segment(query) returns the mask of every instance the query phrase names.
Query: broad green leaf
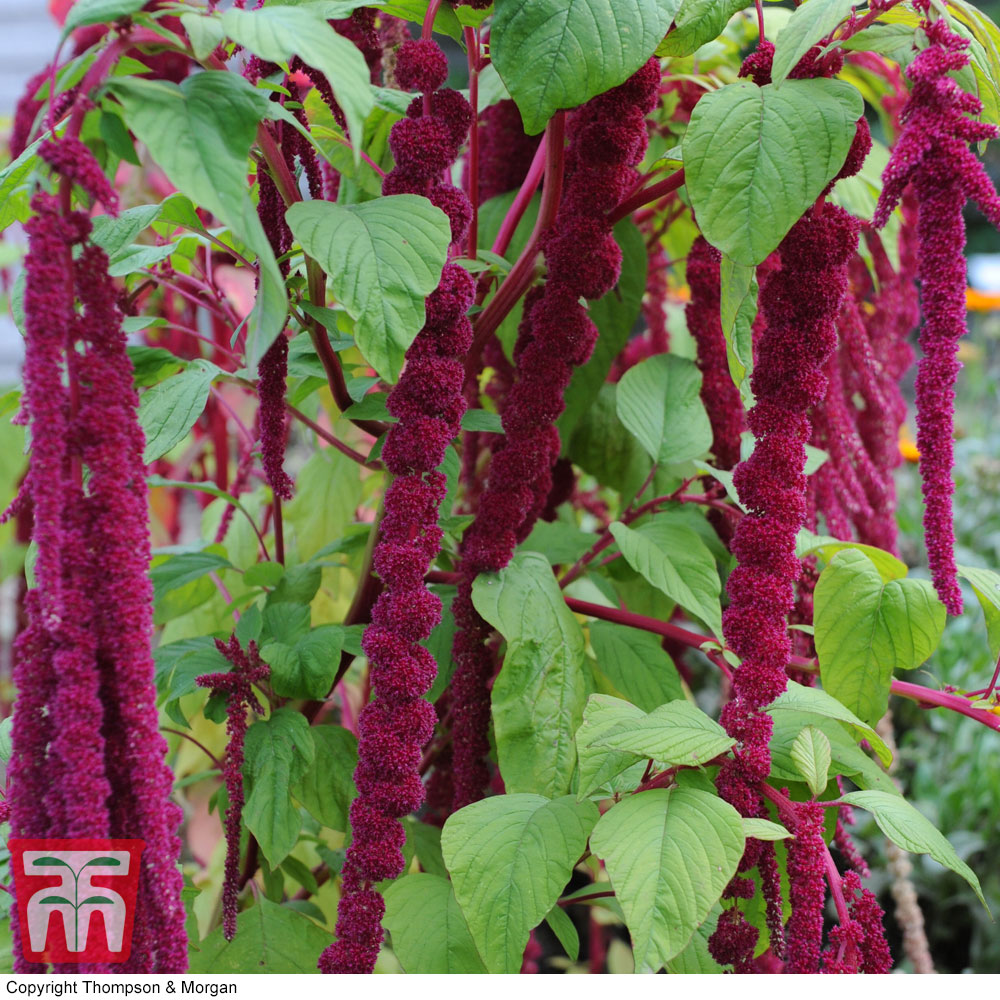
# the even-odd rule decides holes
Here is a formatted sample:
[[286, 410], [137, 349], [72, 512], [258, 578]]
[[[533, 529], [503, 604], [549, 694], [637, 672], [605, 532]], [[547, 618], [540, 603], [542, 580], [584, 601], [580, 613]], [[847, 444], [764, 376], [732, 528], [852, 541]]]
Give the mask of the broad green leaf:
[[740, 264], [724, 255], [720, 267], [721, 324], [726, 343], [728, 367], [734, 383], [740, 390], [746, 402], [752, 394], [749, 388], [749, 378], [753, 368], [752, 326], [757, 310], [758, 285], [753, 267]]
[[636, 439], [625, 429], [616, 412], [616, 385], [604, 384], [590, 401], [590, 405], [581, 416], [565, 449], [565, 455], [586, 471], [599, 478], [601, 483], [629, 497], [639, 489], [648, 474], [650, 466], [649, 460]]
[[355, 736], [340, 726], [320, 725], [312, 727], [315, 756], [307, 771], [291, 787], [292, 794], [318, 822], [333, 830], [346, 831], [349, 805], [356, 793], [352, 776], [357, 762], [357, 741]]
[[557, 904], [549, 912], [544, 920], [555, 935], [566, 952], [571, 961], [575, 962], [579, 957], [579, 935], [573, 922], [563, 908]]
[[143, 9], [145, 5], [144, 0], [77, 0], [69, 9], [63, 26], [64, 36], [78, 28], [91, 25], [109, 23], [132, 15]]
[[198, 690], [196, 678], [201, 675], [230, 672], [231, 666], [218, 650], [210, 637], [201, 636], [177, 641], [160, 646], [154, 651], [155, 681], [157, 692], [157, 703], [163, 706], [167, 715], [180, 725], [187, 727], [188, 723], [180, 712], [179, 703], [181, 698]]
[[660, 706], [684, 696], [679, 675], [669, 655], [663, 650], [661, 638], [644, 631], [602, 621], [594, 621], [589, 626], [590, 639], [600, 671], [622, 695], [646, 713]]
[[588, 802], [578, 803], [570, 796], [549, 800], [536, 794], [506, 794], [479, 801], [451, 815], [444, 825], [441, 844], [456, 896], [480, 955], [490, 973], [517, 973], [531, 929], [538, 925], [556, 902], [584, 848], [598, 816], [597, 807]]
[[657, 54], [663, 56], [686, 56], [693, 53], [704, 44], [718, 37], [725, 28], [732, 16], [747, 6], [747, 0], [683, 0], [675, 20], [675, 26], [657, 48]]
[[[30, 214], [30, 192], [25, 188], [33, 172], [43, 163], [37, 155], [38, 147], [50, 135], [47, 133], [26, 148], [17, 158], [0, 170], [0, 233], [15, 221], [22, 222], [26, 221]], [[19, 329], [23, 330], [23, 324], [19, 324]]]
[[628, 564], [654, 586], [676, 602], [687, 611], [704, 621], [716, 636], [721, 638], [720, 584], [714, 558], [697, 533], [673, 514], [659, 514], [635, 530], [620, 522], [613, 522], [610, 529]]
[[737, 869], [745, 844], [741, 817], [731, 805], [706, 792], [679, 788], [650, 790], [623, 799], [602, 816], [591, 835], [591, 850], [604, 861], [631, 935], [637, 972], [655, 972], [685, 948], [697, 928], [706, 918]]
[[331, 448], [316, 452], [297, 474], [295, 497], [285, 508], [286, 533], [292, 526], [299, 559], [310, 559], [333, 539], [341, 538], [353, 522], [356, 508], [361, 498], [361, 484], [356, 475], [356, 467], [350, 458]]
[[756, 818], [743, 818], [743, 825], [744, 833], [747, 839], [751, 838], [764, 841], [775, 841], [794, 837], [784, 826], [766, 819]]
[[424, 198], [413, 195], [394, 195], [355, 205], [343, 206], [325, 202], [296, 203], [286, 214], [292, 232], [307, 254], [315, 258], [329, 274], [333, 291], [347, 312], [356, 320], [355, 337], [366, 360], [387, 380], [395, 383], [402, 367], [403, 355], [423, 325], [425, 316], [424, 300], [438, 285], [450, 241], [450, 226], [446, 215]]
[[786, 691], [768, 707], [767, 711], [771, 713], [778, 711], [791, 711], [816, 715], [846, 723], [860, 731], [859, 738], [867, 740], [883, 764], [887, 766], [891, 763], [892, 753], [873, 727], [860, 719], [841, 702], [822, 689], [805, 687], [793, 681], [788, 681]]
[[[201, 605], [215, 593], [215, 586], [209, 581], [204, 581], [205, 586], [196, 589], [189, 586], [202, 580], [207, 574], [230, 568], [232, 564], [225, 556], [223, 546], [212, 546], [207, 549], [173, 552], [161, 550], [154, 552], [150, 572], [154, 590], [154, 624], [162, 624], [176, 616]], [[174, 600], [167, 601], [166, 596], [187, 587], [187, 593]]]
[[140, 398], [138, 417], [147, 440], [142, 460], [148, 464], [165, 455], [186, 436], [203, 411], [208, 398], [212, 382], [219, 370], [208, 362], [198, 359], [188, 365], [185, 370], [147, 389]]
[[690, 702], [678, 700], [659, 707], [641, 719], [621, 724], [592, 743], [597, 745], [650, 758], [668, 765], [702, 766], [734, 745], [736, 741], [727, 735], [721, 726]]
[[492, 709], [500, 769], [508, 792], [539, 791], [553, 797], [567, 793], [575, 766], [573, 737], [581, 721], [586, 694], [582, 667], [585, 649], [581, 627], [567, 607], [546, 559], [538, 553], [519, 552], [501, 573], [479, 575], [473, 586], [473, 602], [478, 612], [508, 640], [504, 665], [492, 688]]
[[286, 906], [280, 905], [260, 897], [254, 905], [240, 913], [237, 936], [230, 943], [224, 939], [221, 926], [216, 927], [200, 945], [193, 938], [190, 949], [190, 973], [225, 974], [266, 973], [272, 974], [317, 973], [317, 957], [330, 942], [329, 933], [307, 917]]
[[582, 800], [601, 789], [623, 772], [637, 765], [636, 773], [623, 776], [622, 781], [613, 783], [613, 791], [632, 791], [637, 787], [645, 767], [641, 757], [634, 753], [609, 750], [605, 747], [596, 745], [608, 733], [628, 724], [634, 724], [644, 717], [642, 711], [625, 701], [606, 695], [595, 694], [590, 696], [584, 709], [583, 722], [575, 735], [579, 765], [579, 779], [578, 798]]
[[836, 774], [847, 776], [860, 787], [899, 794], [883, 767], [858, 746], [856, 732], [839, 721], [804, 712], [786, 710], [773, 713], [774, 726], [770, 743], [772, 780], [786, 782], [801, 780], [801, 774], [791, 755], [792, 748], [802, 730], [811, 725], [821, 730], [831, 745], [832, 768]]
[[748, 81], [734, 82], [702, 97], [696, 105], [682, 143], [687, 190], [704, 236], [711, 244], [741, 265], [759, 265], [779, 243], [843, 165], [864, 107], [860, 92], [845, 82], [827, 79], [790, 80], [778, 91], [772, 84], [761, 88]]
[[617, 401], [618, 415], [622, 422], [639, 441], [654, 462], [660, 464], [677, 463], [703, 455], [712, 445], [712, 428], [700, 396], [702, 376], [694, 362], [671, 354], [662, 354], [647, 359], [629, 369], [618, 382]]
[[771, 77], [775, 86], [780, 85], [808, 50], [830, 34], [852, 11], [857, 5], [857, 0], [810, 0], [798, 7], [776, 37]]
[[169, 257], [177, 249], [178, 243], [169, 243], [160, 245], [132, 244], [110, 258], [108, 272], [110, 277], [121, 277], [136, 273], [157, 263]]
[[109, 257], [114, 257], [135, 241], [136, 237], [156, 220], [160, 212], [161, 205], [140, 205], [121, 212], [118, 216], [100, 215], [92, 219], [93, 228], [90, 240], [105, 250]]
[[522, 544], [525, 550], [543, 553], [552, 565], [567, 565], [575, 563], [577, 559], [591, 548], [595, 536], [579, 529], [576, 525], [558, 521], [550, 522], [539, 520], [529, 536]]
[[386, 911], [383, 922], [391, 937], [392, 948], [405, 972], [413, 974], [462, 974], [486, 972], [449, 880], [436, 875], [420, 873], [407, 875], [389, 885], [385, 891]]
[[677, 955], [666, 963], [667, 974], [723, 974], [724, 970], [712, 957], [708, 947], [708, 940], [716, 929], [718, 914], [715, 910], [721, 911], [721, 906], [716, 906], [706, 919], [697, 929], [686, 947]]
[[[274, 641], [265, 640], [261, 650], [262, 657], [271, 665], [271, 681], [274, 692], [282, 697], [325, 699], [329, 693], [336, 675], [345, 638], [345, 630], [342, 625], [322, 625], [294, 638]], [[279, 603], [265, 608], [265, 631], [268, 613], [284, 614], [286, 608], [300, 608], [300, 605]], [[305, 606], [305, 625], [309, 623], [309, 608]]]
[[919, 854], [928, 854], [936, 861], [965, 879], [988, 910], [977, 875], [958, 856], [952, 846], [940, 831], [915, 808], [903, 798], [878, 791], [854, 791], [841, 796], [843, 801], [871, 812], [878, 826], [891, 841], [910, 853]]
[[293, 708], [278, 708], [267, 720], [259, 720], [248, 728], [245, 745], [244, 780], [248, 788], [243, 818], [247, 828], [256, 838], [263, 854], [272, 868], [277, 867], [295, 846], [301, 827], [301, 817], [290, 797], [291, 787], [306, 774], [315, 757], [312, 729], [302, 714]]
[[538, 134], [556, 111], [575, 107], [625, 81], [645, 63], [669, 28], [680, 0], [556, 0], [496, 0], [491, 39], [491, 56], [496, 69], [521, 112], [525, 130], [530, 135]]
[[[231, 9], [224, 13], [221, 20], [224, 31], [230, 38], [265, 60], [278, 63], [287, 61], [298, 54], [305, 64], [322, 71], [344, 113], [351, 135], [363, 136], [365, 119], [375, 104], [370, 81], [370, 73], [360, 50], [344, 36], [337, 34], [321, 14], [315, 13], [306, 6], [270, 6], [254, 11]], [[356, 146], [354, 151], [356, 162], [360, 157], [360, 148]]]
[[180, 14], [181, 22], [190, 42], [196, 58], [205, 61], [224, 39], [225, 32], [219, 19], [213, 16], [205, 16], [192, 12]]
[[150, 80], [133, 77], [113, 79], [108, 86], [122, 104], [127, 125], [148, 148], [173, 185], [199, 205], [212, 213], [257, 255], [260, 280], [257, 299], [248, 327], [247, 362], [253, 368], [284, 326], [288, 311], [284, 282], [250, 196], [247, 179], [249, 151], [260, 121], [272, 114], [273, 106], [264, 91], [257, 90], [235, 72], [207, 71], [188, 76], [179, 86], [164, 80]]
[[805, 529], [801, 529], [796, 538], [796, 556], [801, 559], [811, 555], [815, 555], [829, 563], [838, 552], [846, 550], [856, 550], [865, 554], [876, 566], [884, 582], [905, 578], [908, 572], [907, 565], [887, 551], [858, 542], [841, 540], [830, 536], [817, 536]]
[[996, 659], [1000, 654], [1000, 574], [990, 570], [958, 565], [958, 574], [969, 582], [983, 610], [987, 632], [987, 637], [991, 654]]
[[885, 713], [894, 671], [915, 669], [931, 655], [940, 641], [947, 615], [928, 580], [896, 579], [885, 582], [874, 563], [861, 551], [847, 550], [837, 553], [821, 574], [814, 593], [815, 641], [824, 689], [872, 727]]
[[818, 727], [809, 725], [802, 730], [796, 738], [792, 746], [790, 755], [800, 774], [804, 778], [814, 796], [820, 796], [827, 786], [832, 755], [831, 743], [825, 733]]
[[587, 362], [575, 369], [570, 384], [565, 392], [566, 408], [556, 423], [562, 440], [568, 441], [581, 418], [592, 404], [595, 395], [604, 383], [612, 364], [626, 344], [640, 312], [647, 279], [648, 256], [643, 235], [631, 219], [624, 219], [615, 226], [614, 235], [622, 251], [622, 264], [619, 282], [604, 297], [590, 304], [589, 313], [599, 332], [593, 352]]
[[[428, 8], [427, 0], [386, 0], [372, 5], [392, 16], [399, 17], [421, 25]], [[462, 40], [462, 23], [459, 19], [458, 12], [447, 4], [442, 4], [436, 13], [433, 24], [433, 31], [453, 37], [457, 42]], [[327, 16], [345, 16], [343, 15], [323, 15]]]

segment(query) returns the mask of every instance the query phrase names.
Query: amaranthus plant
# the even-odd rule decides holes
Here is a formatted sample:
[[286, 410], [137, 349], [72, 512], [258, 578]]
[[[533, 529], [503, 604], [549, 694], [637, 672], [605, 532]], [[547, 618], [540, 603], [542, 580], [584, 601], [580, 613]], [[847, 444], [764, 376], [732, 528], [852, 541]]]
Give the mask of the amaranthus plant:
[[[3, 705], [13, 708], [3, 817], [12, 837], [144, 839], [132, 959], [90, 972], [602, 972], [867, 973], [934, 968], [904, 852], [926, 854], [962, 877], [985, 905], [977, 875], [907, 796], [893, 757], [892, 698], [1000, 732], [997, 674], [967, 692], [937, 652], [946, 627], [980, 630], [992, 656], [1000, 654], [1000, 571], [954, 561], [953, 412], [966, 298], [963, 208], [969, 200], [1000, 225], [1000, 201], [978, 155], [1000, 132], [1000, 29], [967, 0], [751, 2], [743, 0], [234, 0], [81, 0], [61, 5], [62, 42], [16, 106], [0, 188], [0, 225], [11, 230], [9, 302], [25, 343], [22, 384], [3, 397], [4, 437], [24, 434], [27, 458], [7, 475], [16, 538], [1, 551], [17, 583], [17, 637]], [[913, 420], [925, 505], [926, 547], [899, 545], [894, 474]], [[861, 815], [891, 840], [901, 948], [887, 931]], [[49, 966], [26, 958], [15, 897], [8, 913], [13, 967], [42, 974]]]

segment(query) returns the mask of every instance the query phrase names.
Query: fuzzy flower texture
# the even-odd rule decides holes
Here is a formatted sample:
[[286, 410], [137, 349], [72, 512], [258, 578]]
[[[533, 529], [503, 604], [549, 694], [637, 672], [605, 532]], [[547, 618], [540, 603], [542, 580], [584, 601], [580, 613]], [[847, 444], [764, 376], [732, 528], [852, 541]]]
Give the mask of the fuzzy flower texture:
[[[171, 803], [172, 773], [165, 763], [166, 744], [159, 733], [151, 653], [152, 595], [147, 571], [150, 555], [143, 435], [136, 416], [138, 401], [106, 254], [88, 241], [92, 225], [84, 213], [63, 211], [58, 198], [39, 191], [33, 198], [26, 259], [24, 397], [21, 419], [31, 425], [32, 450], [24, 500], [33, 505], [37, 585], [26, 596], [27, 625], [16, 642], [14, 680], [19, 692], [13, 723], [13, 753], [8, 770], [13, 837], [119, 837], [145, 840], [131, 958], [117, 966], [71, 967], [72, 972], [173, 973], [187, 969], [187, 947], [178, 863], [180, 809]], [[117, 202], [88, 148], [73, 138], [43, 145], [40, 156], [60, 173], [113, 211]], [[16, 972], [45, 972], [45, 967], [24, 961], [16, 919], [12, 922]]]
[[[462, 392], [464, 370], [461, 358], [471, 345], [472, 329], [466, 314], [474, 301], [474, 279], [457, 264], [446, 264], [439, 286], [426, 301], [426, 323], [407, 352], [406, 366], [386, 405], [397, 420], [387, 438], [381, 457], [395, 478], [385, 495], [381, 533], [374, 554], [374, 567], [384, 585], [362, 643], [371, 666], [375, 698], [359, 717], [359, 761], [355, 776], [358, 794], [349, 811], [353, 839], [346, 853], [335, 941], [321, 956], [318, 967], [325, 973], [372, 973], [380, 949], [385, 903], [373, 884], [402, 874], [404, 831], [399, 819], [419, 808], [425, 797], [419, 768], [422, 748], [432, 734], [437, 719], [433, 707], [423, 698], [437, 674], [434, 658], [422, 643], [441, 619], [441, 602], [424, 586], [424, 578], [440, 549], [439, 509], [445, 494], [445, 477], [437, 470], [458, 431], [465, 404]], [[473, 114], [468, 104], [456, 91], [435, 89], [443, 82], [447, 64], [434, 43], [411, 41], [400, 47], [396, 76], [429, 93], [430, 115], [423, 115], [424, 99], [417, 98], [389, 134], [396, 167], [384, 180], [384, 194], [415, 193], [427, 195], [449, 214], [454, 242], [463, 240], [472, 210], [464, 193], [440, 181], [467, 136]]]
[[488, 779], [485, 763], [490, 717], [489, 683], [494, 661], [486, 644], [491, 630], [472, 606], [472, 582], [479, 573], [500, 571], [510, 560], [517, 544], [527, 536], [545, 507], [553, 485], [552, 472], [561, 447], [554, 423], [564, 409], [564, 394], [575, 368], [589, 359], [598, 333], [580, 299], [600, 299], [617, 284], [622, 256], [607, 217], [630, 189], [647, 144], [645, 116], [655, 107], [660, 77], [659, 61], [654, 57], [625, 83], [589, 101], [568, 118], [565, 186], [555, 222], [542, 243], [549, 275], [544, 286], [529, 293], [514, 350], [516, 378], [501, 414], [505, 444], [493, 455], [488, 482], [475, 519], [463, 538], [460, 587], [452, 607], [457, 627], [453, 651], [457, 666], [453, 681], [454, 809], [479, 799]]
[[959, 340], [966, 331], [965, 290], [966, 285], [965, 234], [962, 210], [967, 199], [974, 200], [994, 226], [1000, 227], [1000, 200], [981, 163], [974, 156], [968, 144], [997, 137], [997, 127], [967, 117], [980, 114], [983, 108], [977, 97], [964, 92], [950, 75], [969, 64], [968, 41], [950, 30], [945, 19], [929, 20], [930, 0], [916, 0], [914, 6], [928, 18], [920, 23], [930, 44], [916, 56], [906, 72], [912, 83], [912, 95], [900, 118], [905, 126], [882, 176], [884, 184], [874, 219], [875, 226], [883, 226], [911, 183], [919, 206], [918, 235], [918, 263], [924, 320], [919, 342], [923, 352], [916, 381], [918, 444], [925, 507], [924, 526], [929, 562], [936, 591], [950, 613], [961, 614], [962, 600], [955, 567], [952, 493], [954, 385], [960, 365], [956, 357]]

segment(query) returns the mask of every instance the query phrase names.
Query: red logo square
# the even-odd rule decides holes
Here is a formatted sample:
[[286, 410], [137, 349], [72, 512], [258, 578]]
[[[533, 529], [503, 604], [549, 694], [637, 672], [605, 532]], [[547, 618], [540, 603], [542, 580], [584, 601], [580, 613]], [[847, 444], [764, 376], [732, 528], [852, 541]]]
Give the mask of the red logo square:
[[143, 840], [82, 838], [70, 839], [40, 839], [18, 838], [8, 841], [23, 954], [28, 961], [44, 963], [117, 963], [126, 961], [130, 954], [141, 858], [145, 844]]

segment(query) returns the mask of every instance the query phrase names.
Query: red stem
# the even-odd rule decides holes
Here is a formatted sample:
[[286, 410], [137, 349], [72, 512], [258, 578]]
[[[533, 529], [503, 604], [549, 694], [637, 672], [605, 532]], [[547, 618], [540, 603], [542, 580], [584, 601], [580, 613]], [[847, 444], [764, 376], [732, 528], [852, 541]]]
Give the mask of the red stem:
[[684, 170], [682, 168], [661, 181], [642, 188], [625, 199], [609, 216], [609, 220], [613, 224], [629, 216], [635, 211], [643, 206], [679, 189], [685, 182]]
[[504, 219], [491, 249], [495, 253], [502, 256], [506, 254], [516, 229], [524, 215], [541, 181], [545, 166], [546, 152], [546, 144], [540, 143], [536, 151], [524, 181]]
[[535, 280], [536, 264], [541, 238], [554, 222], [561, 194], [565, 153], [564, 145], [565, 125], [565, 112], [558, 112], [550, 121], [546, 129], [545, 151], [545, 184], [538, 217], [530, 240], [510, 272], [487, 307], [479, 314], [474, 341], [470, 349], [466, 364], [466, 379], [474, 378], [479, 369], [481, 352], [485, 344]]

